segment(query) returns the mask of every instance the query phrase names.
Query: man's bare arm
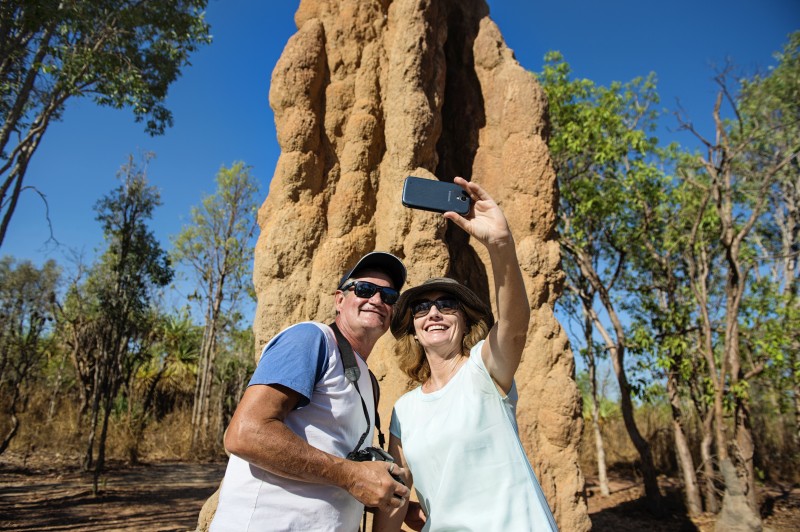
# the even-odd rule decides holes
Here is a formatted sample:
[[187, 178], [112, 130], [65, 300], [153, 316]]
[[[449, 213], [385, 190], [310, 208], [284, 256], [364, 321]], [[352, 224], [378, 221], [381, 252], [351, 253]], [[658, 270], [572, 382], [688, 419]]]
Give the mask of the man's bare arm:
[[385, 462], [355, 462], [326, 453], [308, 444], [285, 425], [284, 421], [297, 404], [301, 396], [295, 391], [280, 385], [251, 385], [245, 392], [235, 412], [225, 436], [225, 446], [228, 451], [254, 465], [279, 476], [292, 479], [339, 486], [368, 507], [376, 507], [387, 510], [401, 506], [409, 494], [408, 488], [393, 480], [388, 472], [390, 464]]

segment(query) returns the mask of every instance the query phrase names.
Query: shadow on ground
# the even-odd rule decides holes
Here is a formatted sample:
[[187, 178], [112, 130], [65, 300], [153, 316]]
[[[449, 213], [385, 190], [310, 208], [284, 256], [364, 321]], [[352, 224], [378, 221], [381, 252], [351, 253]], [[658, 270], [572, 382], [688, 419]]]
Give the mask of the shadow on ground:
[[[96, 497], [91, 493], [92, 476], [76, 467], [77, 460], [54, 460], [50, 457], [38, 457], [38, 462], [26, 461], [8, 452], [0, 456], [0, 529], [18, 531], [187, 531], [195, 529], [199, 512], [204, 502], [217, 488], [224, 472], [225, 463], [195, 463], [157, 462], [146, 465], [130, 466], [112, 462], [101, 483], [101, 493]], [[714, 515], [706, 514], [691, 520], [686, 514], [678, 483], [666, 477], [660, 478], [660, 487], [665, 496], [664, 514], [660, 516], [653, 516], [644, 505], [642, 486], [635, 479], [616, 474], [610, 481], [611, 494], [607, 497], [600, 496], [593, 478], [587, 478], [588, 507], [594, 531], [641, 531], [650, 532], [675, 531], [710, 532], [714, 530]], [[800, 487], [770, 487], [762, 488], [762, 515], [765, 526], [775, 532], [800, 531]]]

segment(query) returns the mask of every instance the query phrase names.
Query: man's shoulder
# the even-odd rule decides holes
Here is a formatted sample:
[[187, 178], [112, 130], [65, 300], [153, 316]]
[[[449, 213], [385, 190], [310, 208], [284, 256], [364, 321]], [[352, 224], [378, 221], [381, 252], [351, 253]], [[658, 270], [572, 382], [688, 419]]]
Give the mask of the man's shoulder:
[[305, 332], [316, 330], [322, 332], [329, 327], [322, 323], [314, 321], [303, 321], [288, 326], [278, 334], [282, 334], [291, 331], [307, 331]]
[[274, 337], [272, 341], [281, 340], [292, 340], [300, 338], [306, 341], [311, 340], [320, 340], [325, 337], [329, 337], [333, 334], [328, 326], [320, 322], [310, 321], [304, 321], [289, 326], [282, 330]]
[[297, 323], [285, 328], [275, 335], [263, 348], [261, 354], [262, 359], [268, 353], [273, 353], [282, 352], [288, 350], [295, 351], [299, 349], [309, 349], [313, 351], [325, 352], [329, 351], [328, 347], [333, 334], [328, 326], [317, 322], [308, 321]]

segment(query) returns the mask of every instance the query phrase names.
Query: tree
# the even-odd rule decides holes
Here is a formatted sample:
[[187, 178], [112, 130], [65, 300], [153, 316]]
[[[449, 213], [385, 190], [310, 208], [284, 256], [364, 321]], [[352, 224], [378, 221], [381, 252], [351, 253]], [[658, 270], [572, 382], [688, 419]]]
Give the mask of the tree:
[[[760, 289], [769, 291], [772, 297], [765, 297], [761, 292], [748, 306], [753, 318], [748, 326], [747, 345], [757, 349], [769, 349], [772, 353], [768, 369], [777, 380], [778, 388], [787, 391], [783, 397], [792, 399], [795, 415], [795, 444], [800, 447], [800, 278], [800, 162], [796, 156], [775, 174], [775, 179], [769, 189], [768, 206], [765, 211], [766, 216], [755, 227], [756, 244], [769, 271], [762, 279]], [[766, 76], [755, 75], [751, 80], [743, 79], [741, 107], [751, 122], [763, 132], [754, 148], [761, 154], [775, 153], [796, 154], [800, 146], [800, 54], [800, 31], [791, 35], [782, 53], [776, 54], [778, 65]], [[762, 305], [767, 302], [775, 303], [769, 309]]]
[[253, 348], [255, 340], [252, 328], [248, 326], [242, 328], [231, 326], [227, 332], [222, 343], [218, 360], [216, 378], [218, 389], [216, 394], [219, 412], [219, 420], [216, 437], [219, 442], [224, 438], [224, 430], [228, 425], [255, 369], [256, 363], [253, 353]]
[[647, 167], [645, 160], [653, 151], [655, 140], [646, 135], [655, 117], [651, 107], [658, 101], [653, 78], [637, 79], [625, 85], [615, 82], [609, 88], [597, 87], [590, 80], [571, 80], [569, 67], [558, 52], [547, 54], [544, 71], [538, 76], [547, 95], [553, 132], [549, 144], [561, 191], [559, 210], [559, 240], [566, 253], [567, 286], [578, 294], [586, 285], [591, 287], [593, 296], [581, 295], [580, 301], [589, 304], [597, 297], [600, 307], [584, 307], [610, 356], [620, 390], [621, 412], [627, 432], [640, 457], [647, 501], [652, 510], [659, 511], [662, 502], [649, 443], [641, 434], [634, 418], [633, 395], [635, 391], [629, 380], [625, 360], [627, 346], [626, 333], [615, 294], [628, 267], [628, 243], [636, 234], [637, 223], [627, 205], [627, 189], [638, 172]]
[[[591, 423], [595, 439], [595, 446], [599, 488], [602, 496], [609, 496], [610, 492], [608, 480], [604, 441], [602, 431], [602, 426], [610, 417], [619, 412], [617, 405], [606, 397], [605, 388], [607, 378], [598, 383], [598, 367], [594, 352], [599, 346], [593, 344], [591, 347], [586, 347], [582, 355], [587, 362], [587, 372], [579, 373], [577, 377], [578, 384], [582, 394], [584, 404], [591, 404], [591, 411], [587, 413], [584, 409], [584, 420]], [[590, 325], [591, 319], [586, 317], [584, 326]], [[591, 328], [583, 330], [590, 332]]]
[[[211, 409], [211, 396], [217, 350], [218, 334], [225, 324], [223, 318], [235, 315], [239, 302], [253, 291], [249, 284], [251, 272], [252, 245], [250, 241], [256, 226], [257, 197], [258, 185], [243, 162], [236, 162], [229, 168], [221, 168], [217, 174], [217, 193], [203, 198], [201, 205], [191, 209], [191, 224], [184, 227], [173, 240], [173, 257], [176, 262], [186, 265], [196, 282], [195, 298], [201, 306], [204, 317], [204, 332], [199, 357], [199, 363], [192, 420], [193, 430], [192, 442], [193, 447], [201, 436], [208, 434]], [[237, 325], [233, 319], [229, 324]]]
[[[702, 501], [684, 415], [685, 396], [691, 396], [686, 383], [692, 381], [694, 368], [693, 347], [689, 340], [692, 336], [694, 303], [689, 288], [687, 263], [681, 253], [687, 235], [693, 233], [686, 227], [693, 219], [682, 202], [686, 200], [674, 178], [655, 166], [648, 171], [642, 170], [628, 191], [629, 204], [640, 224], [635, 239], [627, 244], [632, 274], [624, 279], [629, 298], [624, 304], [631, 321], [629, 350], [641, 360], [655, 360], [654, 377], [666, 379], [666, 392], [671, 410], [672, 431], [676, 458], [684, 483], [684, 498], [688, 514], [695, 517], [702, 512]], [[658, 152], [662, 161], [673, 161], [674, 146]], [[708, 508], [716, 511], [715, 497], [710, 496]], [[707, 487], [713, 488], [712, 475], [708, 477]]]
[[[590, 283], [576, 272], [572, 274], [567, 276], [573, 281], [567, 284], [567, 291], [560, 300], [560, 305], [571, 319], [578, 323], [583, 335], [584, 344], [578, 351], [586, 366], [586, 373], [578, 374], [578, 383], [583, 396], [584, 412], [584, 417], [593, 429], [595, 440], [595, 447], [599, 486], [601, 495], [606, 496], [610, 495], [607, 472], [605, 448], [601, 425], [603, 415], [604, 397], [598, 385], [597, 373], [600, 362], [604, 359], [605, 348], [594, 340], [594, 321], [587, 309], [594, 308], [596, 295]], [[591, 409], [590, 415], [586, 416], [585, 405], [589, 404]], [[565, 267], [570, 268], [575, 266], [568, 262]]]
[[16, 434], [20, 425], [18, 414], [25, 411], [29, 397], [29, 392], [34, 388], [41, 369], [40, 365], [46, 352], [51, 346], [54, 314], [56, 305], [56, 290], [60, 273], [54, 261], [48, 261], [39, 269], [27, 260], [17, 264], [12, 257], [4, 257], [0, 262], [0, 407], [9, 420], [3, 422], [3, 433], [0, 440], [0, 455], [4, 452]]
[[177, 78], [192, 52], [211, 40], [203, 12], [208, 0], [153, 0], [146, 2], [131, 0], [4, 0], [0, 8], [0, 111], [3, 121], [0, 132], [0, 247], [17, 204], [29, 163], [49, 125], [54, 121], [60, 120], [68, 100], [83, 97], [92, 97], [98, 104], [116, 108], [131, 107], [137, 122], [144, 122], [148, 133], [161, 134], [172, 122], [171, 112], [164, 105], [168, 88]]
[[[86, 347], [85, 351], [76, 351], [77, 371], [91, 378], [86, 380], [91, 408], [85, 467], [94, 469], [94, 492], [103, 469], [109, 421], [119, 390], [151, 352], [153, 317], [150, 306], [156, 291], [168, 284], [174, 276], [167, 256], [146, 224], [160, 201], [158, 191], [148, 184], [146, 171], [147, 155], [142, 168], [135, 164], [132, 155], [119, 174], [121, 185], [98, 202], [95, 207], [108, 247], [99, 260], [92, 268], [84, 284], [73, 288], [66, 314], [74, 317], [73, 322], [82, 325], [73, 332], [78, 340], [75, 345]], [[100, 434], [96, 433], [99, 424]]]
[[[717, 220], [713, 242], [723, 276], [719, 278], [718, 292], [722, 298], [715, 306], [723, 311], [718, 355], [707, 354], [714, 394], [714, 428], [719, 464], [725, 484], [722, 512], [716, 526], [746, 526], [758, 530], [761, 525], [757, 507], [754, 456], [756, 451], [752, 435], [749, 391], [752, 383], [772, 362], [768, 348], [747, 354], [742, 349], [746, 331], [742, 325], [748, 294], [753, 293], [752, 280], [766, 264], [757, 252], [760, 241], [756, 228], [766, 219], [776, 220], [790, 211], [769, 212], [771, 193], [787, 185], [794, 186], [798, 183], [797, 160], [800, 150], [798, 89], [797, 84], [800, 74], [798, 57], [800, 38], [796, 33], [780, 58], [780, 65], [766, 78], [756, 77], [751, 80], [740, 80], [740, 92], [736, 95], [729, 68], [716, 76], [719, 92], [712, 112], [714, 139], [706, 138], [685, 117], [679, 116], [682, 126], [700, 142], [704, 152], [686, 155], [679, 169], [679, 176], [698, 193], [703, 208], [712, 211]], [[733, 409], [733, 435], [729, 434], [725, 416], [729, 404]], [[716, 334], [706, 322], [706, 337]], [[792, 259], [792, 250], [784, 248], [787, 261]], [[795, 284], [797, 279], [785, 279], [786, 287]], [[791, 201], [791, 196], [779, 193], [779, 197]], [[728, 109], [731, 119], [723, 114]]]

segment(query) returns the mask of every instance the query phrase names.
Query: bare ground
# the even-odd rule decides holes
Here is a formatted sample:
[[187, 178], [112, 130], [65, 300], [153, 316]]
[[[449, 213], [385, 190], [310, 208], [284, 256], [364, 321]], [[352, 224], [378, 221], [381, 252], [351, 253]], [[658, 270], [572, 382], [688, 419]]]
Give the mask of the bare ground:
[[[193, 463], [161, 462], [132, 466], [111, 462], [101, 482], [101, 494], [92, 496], [92, 477], [61, 457], [52, 457], [47, 460], [26, 461], [22, 456], [7, 452], [0, 457], [0, 529], [19, 531], [187, 531], [195, 529], [199, 511], [207, 497], [215, 491], [224, 471], [225, 463]], [[611, 479], [611, 495], [605, 498], [597, 494], [593, 479], [589, 478], [587, 488], [589, 509], [594, 531], [692, 531], [709, 532], [713, 530], [713, 516], [705, 515], [695, 519], [688, 518], [681, 502], [678, 486], [668, 478], [661, 479], [662, 490], [666, 496], [666, 515], [654, 518], [643, 506], [641, 485], [631, 479], [616, 476]], [[800, 488], [789, 489], [772, 486], [762, 490], [762, 515], [765, 527], [776, 532], [800, 530]]]

